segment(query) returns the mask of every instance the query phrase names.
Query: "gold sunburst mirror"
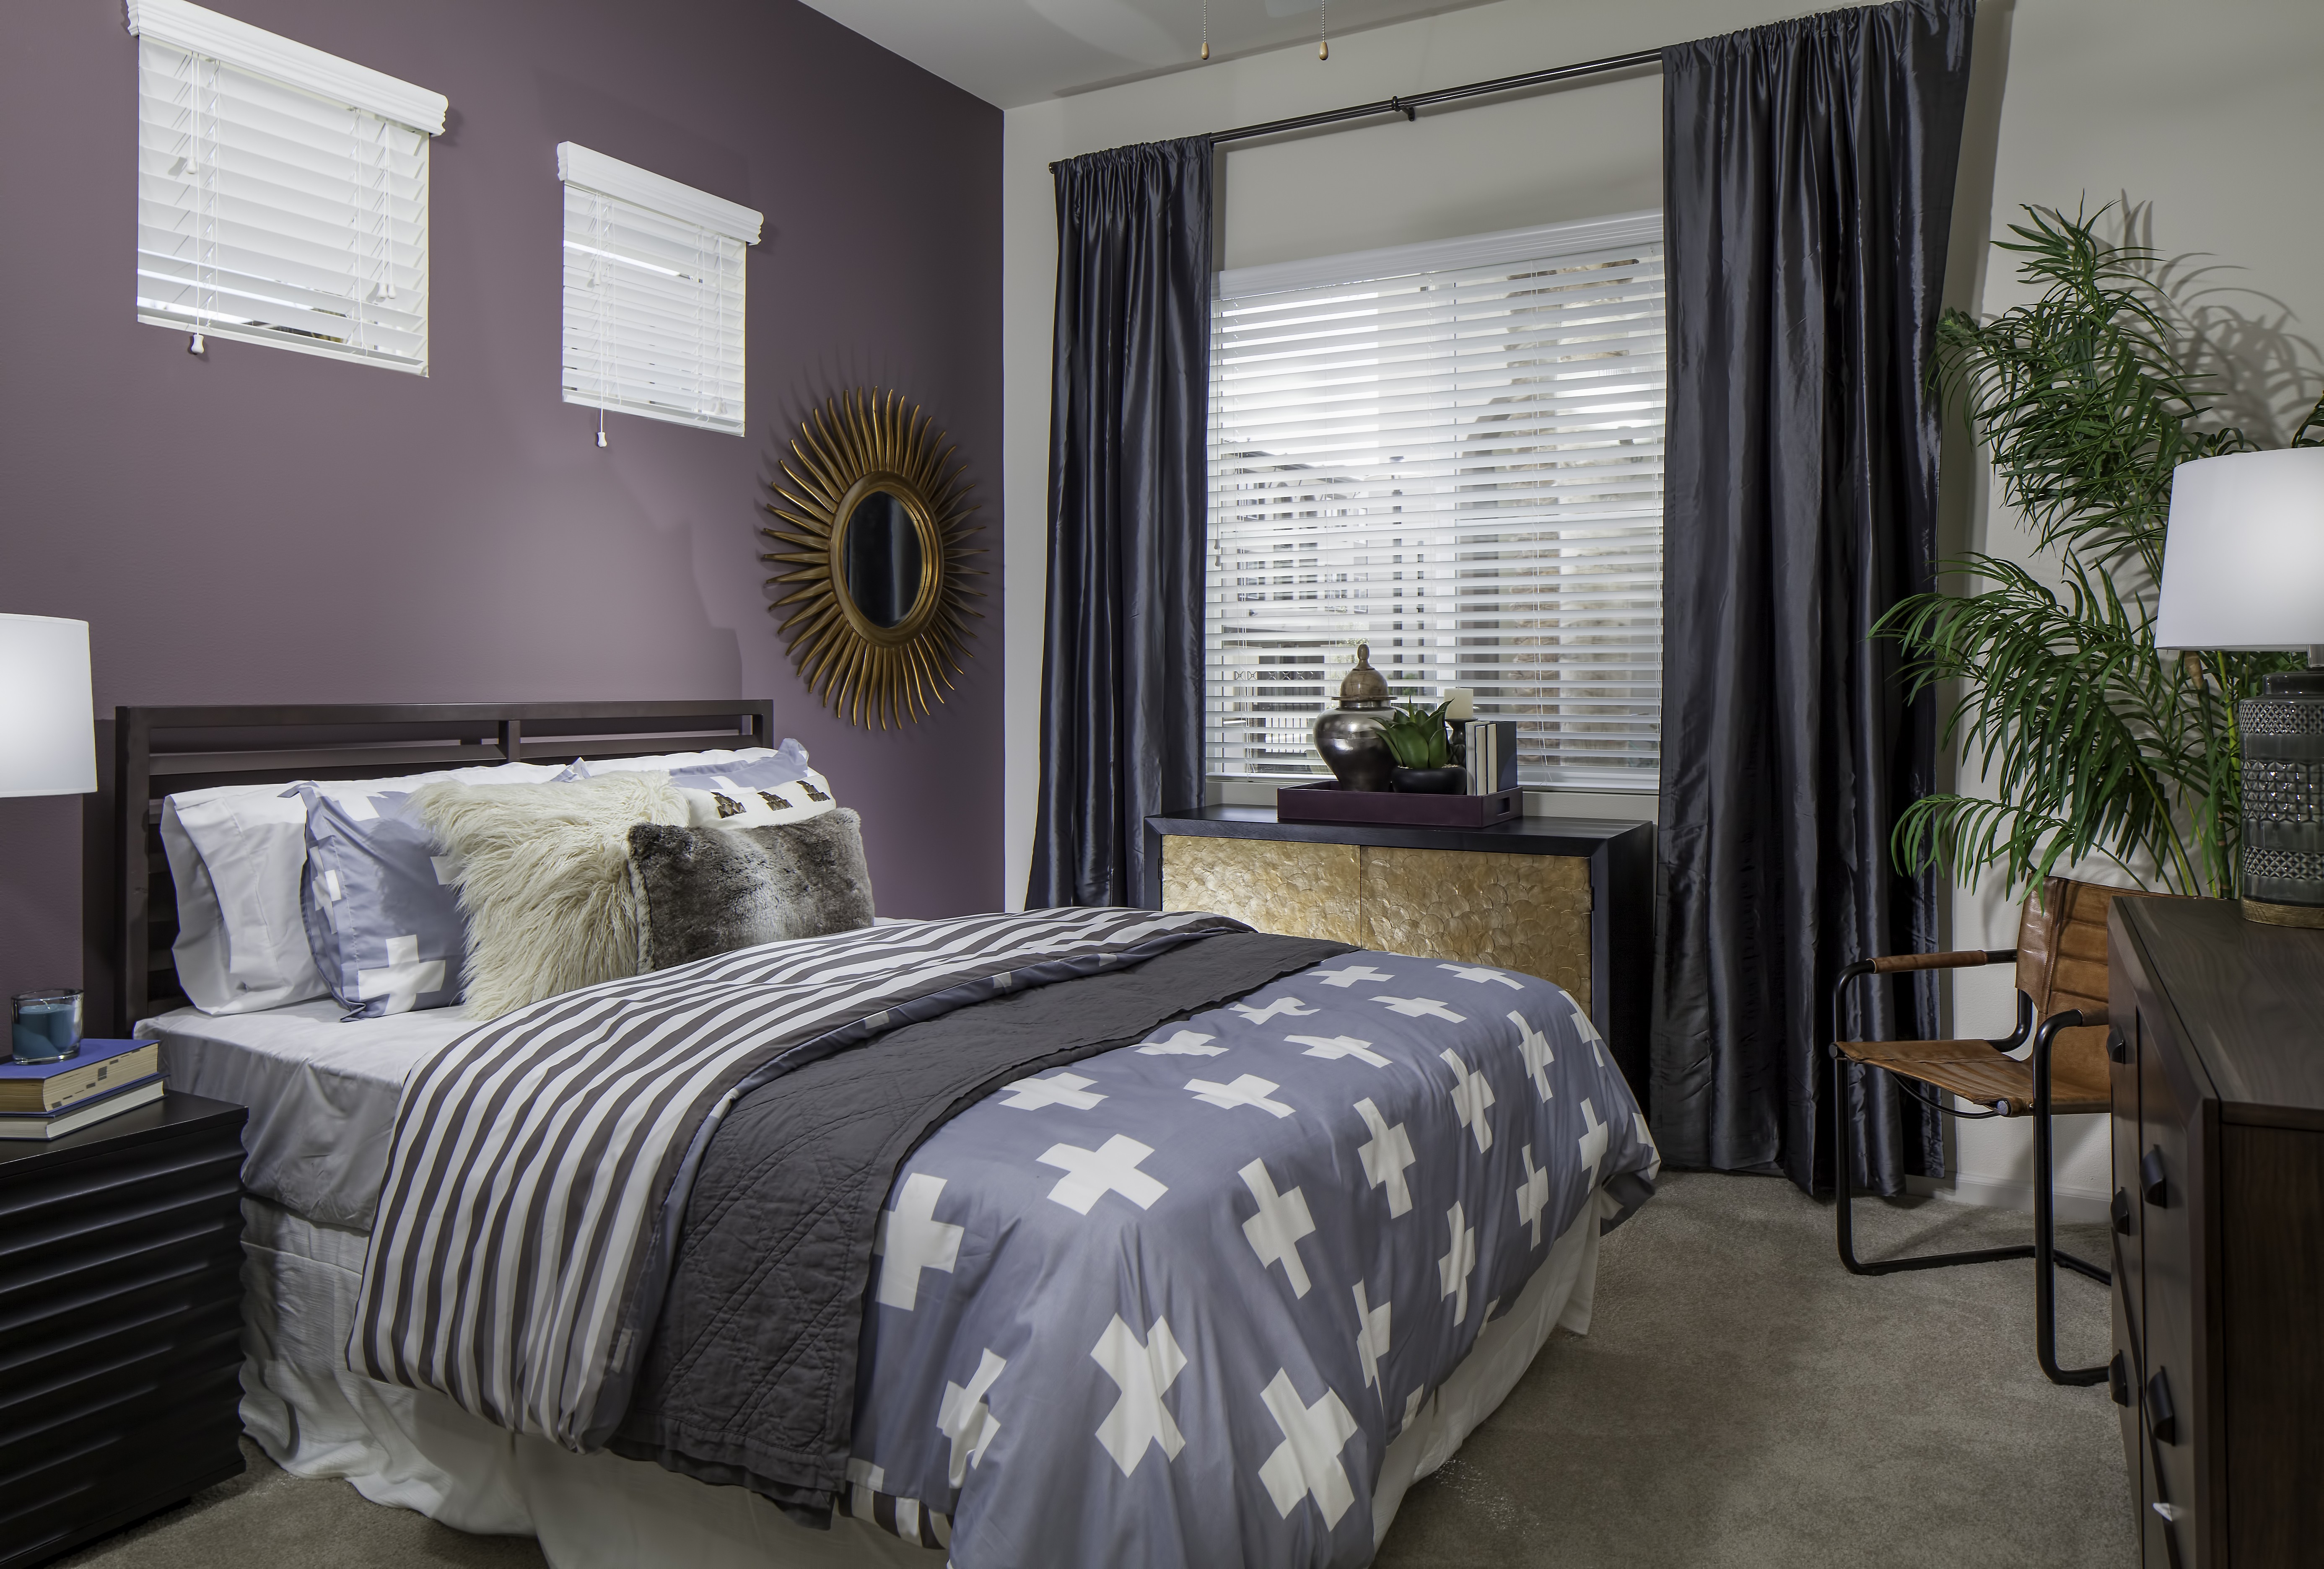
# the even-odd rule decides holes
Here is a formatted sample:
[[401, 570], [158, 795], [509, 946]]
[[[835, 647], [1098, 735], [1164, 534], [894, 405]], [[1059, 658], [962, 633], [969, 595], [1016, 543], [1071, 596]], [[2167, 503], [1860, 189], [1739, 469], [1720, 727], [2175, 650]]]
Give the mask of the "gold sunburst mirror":
[[767, 580], [769, 587], [786, 591], [770, 606], [805, 682], [835, 711], [867, 729], [876, 717], [881, 728], [926, 716], [961, 670], [970, 597], [982, 597], [964, 579], [982, 573], [966, 567], [965, 537], [972, 485], [930, 419], [895, 392], [844, 392], [809, 413], [767, 509], [785, 526], [761, 529], [779, 546], [761, 558], [790, 569]]

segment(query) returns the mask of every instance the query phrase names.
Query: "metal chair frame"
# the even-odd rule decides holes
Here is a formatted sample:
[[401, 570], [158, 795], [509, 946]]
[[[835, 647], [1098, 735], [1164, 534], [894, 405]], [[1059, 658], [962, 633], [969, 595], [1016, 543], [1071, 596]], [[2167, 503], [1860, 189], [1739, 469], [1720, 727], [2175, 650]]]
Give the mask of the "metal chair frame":
[[[2035, 1240], [2031, 1243], [1867, 1262], [1858, 1259], [1852, 1227], [1852, 1170], [1855, 1151], [1846, 1095], [1845, 1056], [1840, 1051], [1842, 1006], [1849, 984], [1866, 976], [1923, 969], [1968, 968], [1988, 963], [2015, 963], [2015, 949], [1956, 955], [1913, 956], [1909, 965], [1865, 959], [1846, 966], [1834, 984], [1827, 1049], [1831, 1060], [1832, 1119], [1838, 1249], [1842, 1263], [1854, 1275], [1879, 1275], [1948, 1266], [2029, 1258], [2036, 1262], [2036, 1353], [2043, 1372], [2052, 1383], [2073, 1386], [2093, 1385], [2108, 1378], [2108, 1366], [2061, 1369], [2056, 1354], [2056, 1269], [2061, 1266], [2110, 1287], [2111, 1271], [2056, 1247], [2051, 1060], [2055, 1037], [2061, 1030], [2107, 1023], [2067, 1008], [2035, 1024], [2034, 999], [2020, 990], [2017, 1028], [2010, 1037], [1986, 1042], [2004, 1055], [2033, 1040]], [[1915, 1096], [1942, 1115], [1962, 1119], [2008, 1115], [2006, 1102], [1984, 1113], [1964, 1113], [1931, 1096]], [[1914, 1082], [1899, 1074], [1900, 1085]]]

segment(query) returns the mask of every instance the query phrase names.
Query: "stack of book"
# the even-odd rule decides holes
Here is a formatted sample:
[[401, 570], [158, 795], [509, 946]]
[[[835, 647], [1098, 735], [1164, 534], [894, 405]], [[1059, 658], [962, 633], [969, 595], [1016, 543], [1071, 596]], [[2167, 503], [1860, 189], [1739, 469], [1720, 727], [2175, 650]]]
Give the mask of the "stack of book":
[[1490, 794], [1517, 787], [1518, 756], [1515, 721], [1471, 720], [1463, 725], [1464, 757], [1468, 794]]
[[157, 1042], [150, 1041], [83, 1040], [75, 1056], [60, 1061], [0, 1061], [0, 1140], [52, 1140], [161, 1098], [164, 1087], [159, 1069]]

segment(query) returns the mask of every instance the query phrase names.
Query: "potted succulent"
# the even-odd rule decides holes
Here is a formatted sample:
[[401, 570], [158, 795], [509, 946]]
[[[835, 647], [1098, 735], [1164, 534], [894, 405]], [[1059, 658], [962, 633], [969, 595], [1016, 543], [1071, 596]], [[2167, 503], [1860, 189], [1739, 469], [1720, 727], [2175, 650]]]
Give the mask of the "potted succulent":
[[1451, 741], [1446, 715], [1450, 702], [1425, 709], [1416, 704], [1400, 705], [1392, 719], [1379, 726], [1378, 733], [1397, 763], [1392, 774], [1393, 789], [1405, 793], [1431, 794], [1462, 794], [1466, 786], [1465, 770], [1452, 764]]

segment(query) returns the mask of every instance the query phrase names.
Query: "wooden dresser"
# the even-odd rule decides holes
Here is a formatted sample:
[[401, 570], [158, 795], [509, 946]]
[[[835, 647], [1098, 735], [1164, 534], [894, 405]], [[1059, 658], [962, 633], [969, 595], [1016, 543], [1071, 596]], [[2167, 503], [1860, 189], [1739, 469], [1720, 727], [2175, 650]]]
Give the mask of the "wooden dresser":
[[2117, 900], [2110, 922], [2115, 1359], [2111, 1370], [2147, 1569], [2209, 1569], [2324, 1563], [2324, 932], [2248, 923], [2232, 901]]
[[1260, 930], [1336, 940], [1379, 950], [1508, 968], [1542, 977], [1564, 987], [1589, 1014], [1643, 1106], [1646, 1100], [1653, 948], [1653, 825], [1647, 822], [1526, 817], [1478, 830], [1356, 824], [1280, 823], [1270, 807], [1220, 805], [1148, 819], [1149, 863], [1161, 866], [1160, 886], [1147, 900], [1165, 909], [1205, 909], [1233, 916]]

